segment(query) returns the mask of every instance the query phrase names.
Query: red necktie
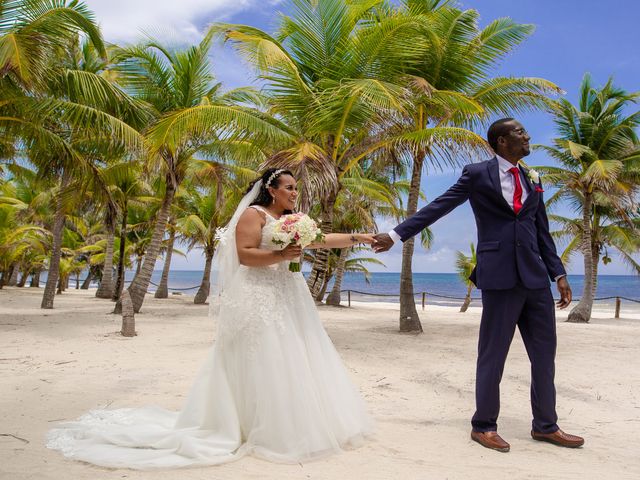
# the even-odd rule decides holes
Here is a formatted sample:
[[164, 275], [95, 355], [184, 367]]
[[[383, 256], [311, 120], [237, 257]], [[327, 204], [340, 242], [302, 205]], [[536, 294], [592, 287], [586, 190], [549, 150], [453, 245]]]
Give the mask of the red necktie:
[[516, 214], [521, 210], [522, 206], [522, 188], [520, 179], [519, 170], [516, 166], [512, 168], [508, 171], [513, 174], [515, 182], [515, 187], [513, 201], [513, 207]]

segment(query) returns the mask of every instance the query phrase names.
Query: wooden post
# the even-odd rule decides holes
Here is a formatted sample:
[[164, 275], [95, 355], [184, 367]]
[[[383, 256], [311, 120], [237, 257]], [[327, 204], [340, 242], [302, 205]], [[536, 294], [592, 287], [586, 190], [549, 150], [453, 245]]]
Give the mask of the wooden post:
[[615, 317], [616, 319], [620, 318], [620, 311], [621, 301], [620, 297], [616, 297], [615, 312]]
[[425, 310], [426, 298], [426, 292], [422, 292], [422, 310]]
[[348, 295], [348, 307], [351, 307], [351, 291], [349, 290], [347, 291]]

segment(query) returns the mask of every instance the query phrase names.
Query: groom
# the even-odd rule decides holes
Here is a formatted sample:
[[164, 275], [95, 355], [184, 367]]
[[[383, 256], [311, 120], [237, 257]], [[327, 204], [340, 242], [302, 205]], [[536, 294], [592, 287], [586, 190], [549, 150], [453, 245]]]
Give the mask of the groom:
[[497, 155], [490, 160], [465, 166], [459, 179], [449, 190], [395, 228], [388, 234], [378, 234], [374, 246], [376, 252], [387, 251], [398, 240], [406, 241], [469, 199], [476, 221], [478, 237], [477, 252], [477, 265], [469, 279], [482, 291], [483, 310], [480, 327], [476, 377], [476, 411], [472, 419], [471, 438], [485, 447], [503, 452], [508, 452], [511, 446], [497, 434], [497, 421], [500, 405], [499, 386], [509, 348], [517, 324], [531, 363], [532, 438], [565, 447], [581, 447], [585, 441], [580, 437], [567, 434], [558, 428], [555, 407], [556, 398], [554, 382], [556, 339], [555, 311], [549, 279], [556, 281], [560, 297], [557, 306], [562, 309], [570, 304], [572, 295], [565, 271], [551, 236], [542, 196], [543, 189], [536, 172], [519, 165], [519, 161], [530, 153], [528, 133], [519, 122], [510, 117], [493, 122], [488, 131], [488, 142]]

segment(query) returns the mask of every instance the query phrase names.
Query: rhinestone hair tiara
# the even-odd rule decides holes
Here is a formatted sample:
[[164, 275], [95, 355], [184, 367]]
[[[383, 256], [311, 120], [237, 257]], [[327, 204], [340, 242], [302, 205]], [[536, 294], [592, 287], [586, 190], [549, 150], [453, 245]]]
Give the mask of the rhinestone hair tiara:
[[274, 171], [267, 180], [265, 184], [266, 187], [269, 187], [274, 179], [280, 174], [286, 170], [284, 169], [278, 169]]

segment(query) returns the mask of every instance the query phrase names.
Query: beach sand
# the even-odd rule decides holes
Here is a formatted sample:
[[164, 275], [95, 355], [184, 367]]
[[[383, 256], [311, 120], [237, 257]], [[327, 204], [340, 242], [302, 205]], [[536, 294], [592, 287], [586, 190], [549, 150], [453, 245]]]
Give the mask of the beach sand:
[[136, 316], [138, 337], [125, 339], [116, 333], [120, 328], [120, 317], [110, 314], [112, 302], [95, 298], [92, 291], [69, 291], [56, 298], [54, 310], [40, 310], [42, 289], [6, 288], [0, 291], [0, 478], [9, 480], [154, 479], [454, 479], [485, 478], [508, 479], [640, 479], [640, 310], [624, 302], [620, 319], [613, 319], [613, 308], [597, 309], [591, 324], [565, 324], [566, 312], [559, 313], [556, 381], [559, 424], [564, 430], [586, 437], [585, 447], [577, 450], [564, 449], [530, 439], [529, 365], [521, 339], [516, 332], [502, 383], [502, 404], [499, 431], [511, 445], [511, 452], [506, 454], [488, 450], [469, 440], [470, 420], [474, 407], [474, 369], [480, 309], [472, 306], [466, 314], [458, 313], [457, 308], [430, 306], [420, 314], [425, 332], [421, 336], [397, 333], [398, 304], [354, 303], [352, 308], [318, 307], [325, 326], [366, 401], [377, 424], [377, 435], [363, 447], [314, 462], [295, 465], [273, 464], [250, 457], [223, 466], [161, 471], [112, 470], [72, 461], [44, 447], [45, 434], [57, 421], [74, 419], [93, 408], [157, 405], [178, 411], [213, 338], [213, 329], [207, 317], [207, 307], [193, 305], [190, 296], [173, 296], [163, 301], [147, 296], [142, 312]]

